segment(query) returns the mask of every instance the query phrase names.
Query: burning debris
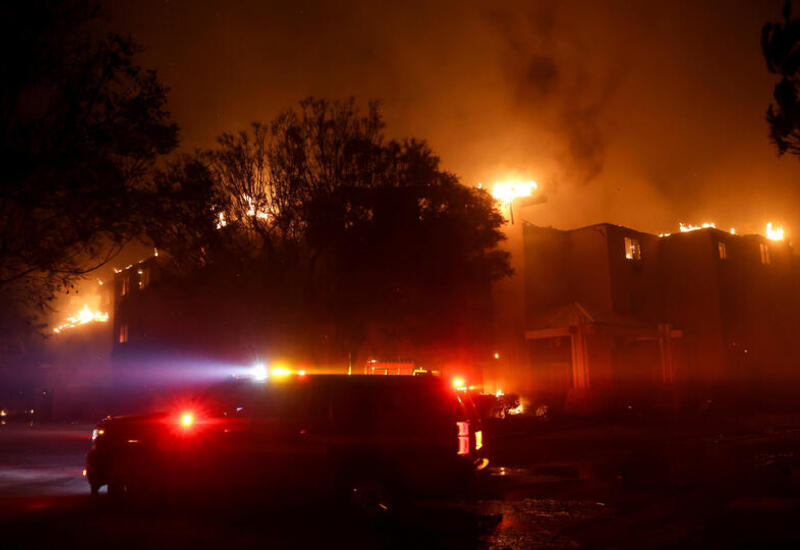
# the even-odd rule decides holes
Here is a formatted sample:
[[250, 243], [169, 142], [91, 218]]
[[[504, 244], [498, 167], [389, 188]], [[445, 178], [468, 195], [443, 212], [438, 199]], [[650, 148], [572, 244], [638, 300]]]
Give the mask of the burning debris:
[[89, 309], [88, 305], [84, 305], [84, 307], [73, 316], [67, 318], [64, 322], [53, 329], [54, 333], [58, 334], [68, 329], [94, 322], [106, 323], [109, 319], [109, 314], [105, 312], [94, 312]]

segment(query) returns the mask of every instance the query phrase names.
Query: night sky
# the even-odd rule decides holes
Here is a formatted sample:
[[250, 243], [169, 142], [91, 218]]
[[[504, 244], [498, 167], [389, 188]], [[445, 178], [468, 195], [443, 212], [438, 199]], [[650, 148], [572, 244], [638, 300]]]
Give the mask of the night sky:
[[307, 95], [382, 100], [390, 136], [425, 138], [440, 155], [445, 168], [458, 174], [465, 184], [487, 183], [515, 175], [538, 180], [549, 197], [548, 204], [530, 208], [525, 215], [531, 222], [568, 228], [606, 220], [656, 233], [676, 230], [678, 221], [697, 223], [711, 221], [739, 232], [763, 232], [767, 220], [785, 223], [790, 236], [800, 228], [800, 164], [795, 157], [778, 158], [768, 139], [764, 117], [774, 83], [760, 54], [760, 29], [766, 21], [779, 19], [783, 1], [646, 1], [411, 2], [219, 2], [140, 0], [109, 3], [110, 25], [133, 36], [147, 49], [140, 58], [171, 86], [170, 108], [181, 129], [185, 149], [210, 145], [220, 132], [242, 129], [254, 120], [266, 121]]

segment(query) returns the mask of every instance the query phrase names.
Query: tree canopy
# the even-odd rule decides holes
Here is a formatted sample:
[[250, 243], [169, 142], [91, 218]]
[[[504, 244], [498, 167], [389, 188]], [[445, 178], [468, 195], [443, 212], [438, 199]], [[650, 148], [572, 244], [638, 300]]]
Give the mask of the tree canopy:
[[770, 139], [776, 146], [780, 156], [787, 152], [800, 156], [800, 19], [792, 18], [791, 1], [787, 0], [783, 10], [783, 22], [766, 24], [762, 29], [761, 43], [768, 70], [781, 78], [775, 86], [773, 94], [774, 102], [767, 110], [767, 118], [770, 128]]
[[[395, 358], [420, 347], [463, 350], [475, 346], [486, 331], [490, 282], [510, 272], [507, 254], [498, 248], [503, 220], [487, 192], [461, 185], [456, 176], [441, 169], [439, 160], [423, 141], [386, 139], [378, 104], [372, 103], [363, 114], [353, 101], [329, 101], [310, 98], [275, 118], [269, 125], [255, 124], [247, 131], [221, 136], [214, 148], [183, 160], [156, 178], [164, 196], [195, 194], [196, 204], [166, 218], [171, 229], [156, 228], [151, 237], [158, 246], [181, 258], [178, 281], [192, 278], [192, 284], [177, 283], [182, 292], [191, 287], [219, 301], [209, 322], [234, 327], [238, 334], [252, 330], [250, 343], [292, 353], [299, 349], [312, 350], [319, 362], [341, 361], [344, 356], [372, 353]], [[240, 322], [219, 321], [224, 310]], [[196, 232], [198, 212], [202, 218], [203, 231]], [[185, 255], [186, 250], [203, 250], [199, 255]], [[191, 166], [205, 175], [189, 175]]]
[[136, 46], [130, 39], [101, 31], [98, 22], [99, 10], [88, 2], [32, 1], [5, 8], [2, 20], [2, 83], [0, 87], [0, 139], [2, 143], [4, 175], [0, 184], [0, 305], [4, 312], [38, 306], [43, 309], [58, 291], [70, 288], [77, 278], [111, 258], [127, 242], [139, 234], [150, 217], [153, 198], [148, 173], [159, 157], [178, 146], [178, 130], [166, 109], [166, 89], [153, 71], [145, 70], [135, 63]]

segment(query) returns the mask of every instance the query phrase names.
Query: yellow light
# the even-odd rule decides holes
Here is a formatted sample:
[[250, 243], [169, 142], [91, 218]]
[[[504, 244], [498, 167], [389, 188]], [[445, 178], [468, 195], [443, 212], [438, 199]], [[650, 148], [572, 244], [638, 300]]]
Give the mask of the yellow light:
[[300, 376], [304, 376], [306, 375], [306, 371], [301, 369], [302, 370], [298, 371], [298, 375]]
[[0, 410], [0, 417], [6, 417], [7, 415], [7, 411], [3, 409], [4, 410]]
[[82, 476], [85, 477], [86, 477], [87, 473], [87, 469], [84, 468], [82, 471]]
[[476, 432], [475, 430], [475, 449], [477, 450], [481, 449], [483, 445], [482, 440], [482, 432], [481, 430], [477, 430]]
[[770, 240], [779, 241], [784, 240], [785, 234], [784, 228], [780, 225], [775, 225], [774, 226], [772, 222], [768, 222], [766, 226], [766, 238]]
[[467, 386], [464, 379], [460, 377], [457, 377], [453, 379], [452, 384], [454, 388], [459, 389], [463, 389]]
[[495, 352], [494, 354], [494, 358], [499, 360], [500, 356], [499, 352]]
[[501, 389], [497, 389], [497, 390], [495, 394], [496, 397], [500, 397], [504, 395], [503, 391]]
[[187, 428], [191, 427], [194, 422], [194, 418], [192, 414], [187, 412], [183, 414], [180, 418], [180, 422], [183, 427]]
[[287, 376], [291, 374], [291, 370], [288, 369], [283, 367], [274, 367], [271, 371], [272, 376], [280, 377], [285, 376]]

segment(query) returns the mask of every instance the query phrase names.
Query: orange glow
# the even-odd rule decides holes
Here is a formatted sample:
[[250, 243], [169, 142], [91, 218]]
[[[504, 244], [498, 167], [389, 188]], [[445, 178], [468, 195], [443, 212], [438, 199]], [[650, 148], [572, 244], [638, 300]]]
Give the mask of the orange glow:
[[287, 368], [283, 367], [275, 367], [271, 369], [271, 375], [276, 377], [280, 377], [287, 376], [291, 374], [291, 370]]
[[466, 383], [464, 379], [460, 377], [457, 377], [452, 380], [452, 384], [455, 389], [460, 390], [464, 390], [466, 387]]
[[507, 180], [509, 181], [497, 182], [493, 183], [491, 194], [494, 199], [506, 204], [511, 203], [514, 199], [530, 196], [537, 190], [538, 186], [536, 182], [531, 180], [527, 181]]
[[82, 476], [85, 477], [86, 477], [87, 473], [87, 469], [84, 468], [82, 471]]
[[194, 422], [194, 417], [192, 413], [186, 412], [181, 415], [180, 420], [181, 425], [185, 428], [188, 428], [192, 426]]
[[87, 305], [83, 305], [85, 306], [73, 316], [67, 318], [65, 322], [52, 329], [54, 333], [60, 333], [64, 330], [93, 322], [107, 322], [109, 319], [109, 314], [104, 312], [92, 312]]
[[765, 235], [767, 239], [776, 241], [780, 241], [784, 240], [785, 236], [785, 232], [784, 228], [780, 225], [775, 225], [771, 222], [766, 223], [766, 233]]
[[299, 376], [304, 376], [306, 375], [306, 371], [304, 370], [300, 370], [298, 373]]

